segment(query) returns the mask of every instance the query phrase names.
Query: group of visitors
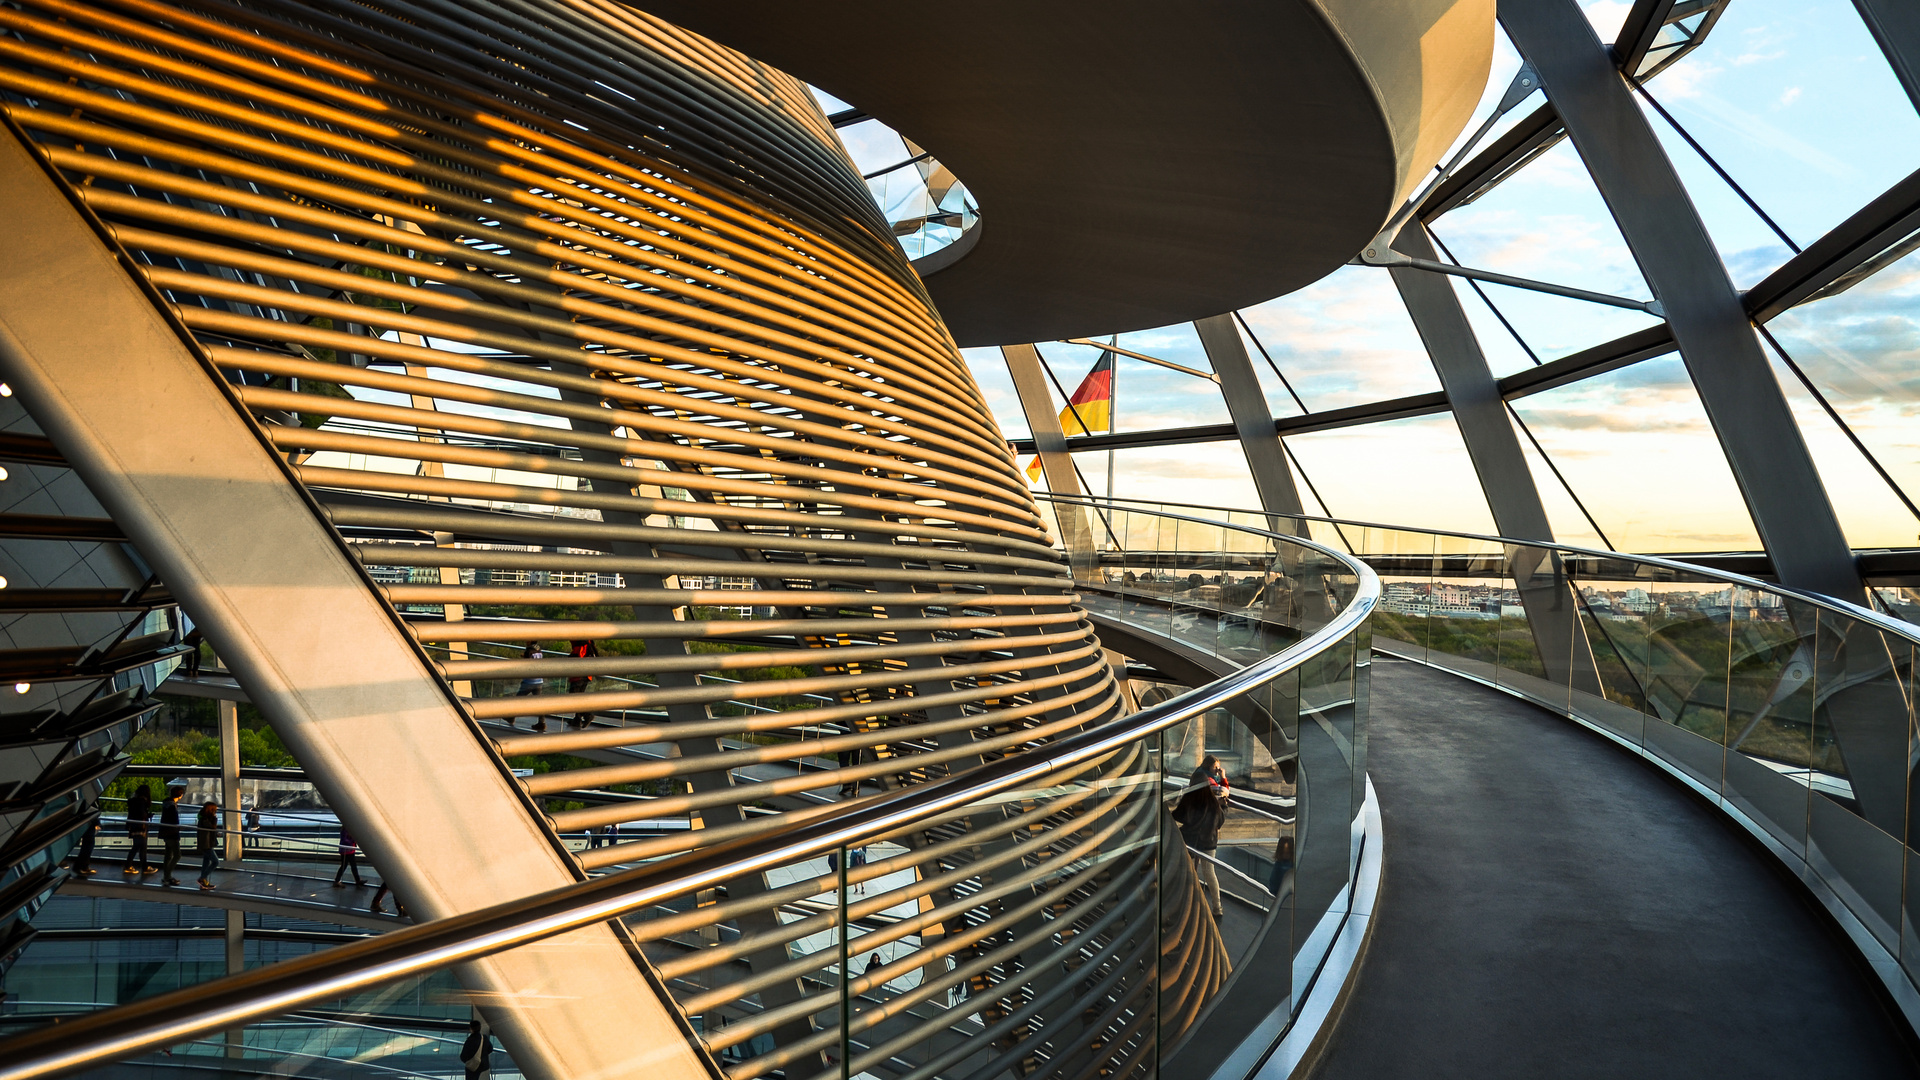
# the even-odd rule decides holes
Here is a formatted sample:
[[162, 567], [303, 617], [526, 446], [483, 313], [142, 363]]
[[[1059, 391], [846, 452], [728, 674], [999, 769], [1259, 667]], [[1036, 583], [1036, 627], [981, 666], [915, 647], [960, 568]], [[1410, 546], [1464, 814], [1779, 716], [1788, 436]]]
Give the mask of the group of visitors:
[[[135, 878], [161, 873], [161, 885], [170, 887], [182, 884], [174, 874], [183, 857], [183, 827], [180, 816], [180, 802], [186, 793], [183, 786], [168, 786], [156, 813], [150, 785], [142, 782], [128, 798], [125, 822], [129, 845], [124, 875]], [[220, 861], [223, 833], [218, 802], [210, 798], [203, 802], [193, 823], [201, 867], [198, 884], [204, 892], [215, 888], [212, 876]], [[334, 887], [342, 887], [344, 876], [350, 872], [357, 887], [366, 887], [357, 860], [358, 844], [344, 828], [338, 838], [339, 861], [333, 881]], [[101, 824], [98, 817], [80, 836], [71, 861], [73, 874], [90, 877], [98, 872], [91, 865]], [[391, 893], [388, 884], [380, 883], [369, 907], [374, 913], [384, 913], [383, 900]], [[159, 867], [150, 862], [150, 833], [157, 833], [162, 848]], [[401, 915], [406, 912], [396, 896], [395, 904]]]
[[[574, 640], [569, 643], [569, 655], [577, 659], [586, 659], [600, 656], [596, 642], [590, 640]], [[543, 694], [546, 680], [541, 674], [522, 678], [520, 687], [515, 696], [539, 696]], [[568, 680], [568, 694], [580, 694], [586, 692], [591, 687], [592, 675], [572, 675]], [[546, 653], [539, 642], [532, 642], [523, 649], [522, 660], [544, 660]], [[585, 711], [576, 714], [567, 721], [569, 727], [582, 730], [591, 723], [593, 712]], [[531, 730], [542, 732], [547, 731], [546, 714], [538, 714]]]
[[[136, 878], [155, 873], [162, 873], [161, 885], [170, 887], [182, 884], [174, 875], [183, 857], [180, 800], [186, 795], [184, 786], [168, 786], [158, 811], [157, 832], [162, 845], [161, 866], [151, 866], [149, 849], [150, 829], [156, 822], [152, 792], [149, 784], [141, 783], [128, 798], [125, 825], [130, 844], [123, 874]], [[213, 890], [212, 873], [219, 863], [222, 832], [219, 802], [210, 798], [202, 804], [194, 821], [196, 845], [201, 858], [200, 889]], [[72, 862], [72, 871], [81, 877], [96, 874], [91, 864], [100, 824], [97, 818], [80, 837]]]

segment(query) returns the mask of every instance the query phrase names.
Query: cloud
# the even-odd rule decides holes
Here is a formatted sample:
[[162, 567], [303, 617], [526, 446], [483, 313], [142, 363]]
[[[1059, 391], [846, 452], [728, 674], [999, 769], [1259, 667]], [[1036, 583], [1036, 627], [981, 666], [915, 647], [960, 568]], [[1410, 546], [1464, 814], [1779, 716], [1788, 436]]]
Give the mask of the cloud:
[[1776, 108], [1784, 108], [1790, 106], [1802, 96], [1803, 90], [1801, 86], [1791, 86], [1782, 92], [1777, 101]]
[[1706, 85], [1723, 72], [1724, 68], [1696, 55], [1688, 56], [1685, 61], [1662, 71], [1658, 77], [1659, 98], [1664, 101], [1685, 100], [1699, 96]]
[[1909, 415], [1920, 406], [1920, 255], [1909, 256], [1842, 294], [1796, 308], [1774, 319], [1768, 326], [1783, 348], [1829, 396], [1836, 398], [1836, 406], [1891, 407]]
[[1619, 30], [1632, 6], [1623, 0], [1592, 0], [1583, 6], [1588, 19], [1603, 42], [1610, 42], [1618, 36]]
[[1743, 51], [1732, 58], [1731, 63], [1736, 66], [1747, 66], [1779, 59], [1787, 55], [1787, 50], [1779, 46], [1795, 37], [1792, 31], [1781, 29], [1771, 24], [1764, 24], [1747, 28], [1741, 34]]

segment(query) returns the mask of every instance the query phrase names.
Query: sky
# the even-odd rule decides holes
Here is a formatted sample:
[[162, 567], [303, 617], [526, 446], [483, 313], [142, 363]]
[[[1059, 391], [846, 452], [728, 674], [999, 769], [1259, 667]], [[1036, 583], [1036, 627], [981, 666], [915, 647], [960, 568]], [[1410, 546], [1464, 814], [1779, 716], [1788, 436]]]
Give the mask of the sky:
[[[1848, 0], [1732, 0], [1705, 44], [1647, 83], [1647, 89], [1795, 244], [1804, 247], [1920, 166], [1920, 119]], [[1643, 552], [1751, 549], [1759, 544], [1704, 410], [1677, 354], [1513, 403], [1547, 460], [1520, 436], [1558, 538]], [[1769, 324], [1780, 345], [1908, 495], [1920, 502], [1920, 256], [1915, 254], [1840, 295], [1801, 306]], [[1317, 283], [1241, 312], [1306, 409], [1314, 412], [1439, 389], [1430, 364], [1384, 270], [1342, 266]], [[1480, 199], [1435, 221], [1433, 234], [1463, 264], [1636, 299], [1652, 295], [1572, 144], [1564, 141]], [[1493, 525], [1458, 433], [1448, 416], [1435, 416], [1294, 437], [1286, 442], [1328, 512], [1341, 517], [1487, 532]], [[1496, 377], [1564, 356], [1656, 322], [1643, 313], [1492, 285], [1477, 290], [1452, 280]], [[1771, 360], [1851, 542], [1857, 547], [1913, 545], [1920, 525], [1770, 346]], [[1642, 104], [1737, 288], [1749, 288], [1791, 255], [1787, 245], [1663, 119]], [[1233, 443], [1130, 451], [1115, 456], [1118, 496], [1244, 506], [1255, 502], [1247, 467]], [[1121, 357], [1116, 367], [1116, 426], [1124, 432], [1223, 422], [1228, 415], [1214, 383]], [[1009, 438], [1028, 434], [1002, 360], [995, 349], [968, 349], [964, 354]], [[1204, 370], [1209, 366], [1190, 325], [1120, 335], [1119, 345]], [[906, 157], [897, 137], [875, 123], [842, 131], [863, 172]], [[1098, 356], [1088, 347], [1041, 343], [1041, 351], [1069, 392]], [[1476, 128], [1518, 69], [1521, 60], [1501, 34]], [[1302, 410], [1256, 350], [1255, 363], [1276, 417]], [[1611, 40], [1630, 4], [1603, 0], [1585, 6], [1602, 40]], [[1107, 454], [1078, 455], [1090, 487], [1106, 491]], [[1538, 93], [1509, 113], [1494, 134], [1540, 105]]]

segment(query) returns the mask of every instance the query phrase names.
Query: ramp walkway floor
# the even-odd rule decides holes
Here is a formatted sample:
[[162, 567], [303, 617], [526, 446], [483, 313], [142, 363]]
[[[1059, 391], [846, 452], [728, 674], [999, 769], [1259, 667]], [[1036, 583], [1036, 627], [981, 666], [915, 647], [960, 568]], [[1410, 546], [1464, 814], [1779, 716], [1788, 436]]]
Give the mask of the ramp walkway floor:
[[97, 874], [67, 882], [61, 889], [61, 895], [106, 897], [260, 912], [384, 931], [411, 924], [411, 920], [395, 914], [395, 902], [391, 896], [384, 898], [382, 913], [370, 910], [380, 879], [362, 867], [364, 885], [356, 887], [350, 876], [340, 888], [331, 884], [332, 865], [291, 863], [279, 860], [249, 860], [224, 864], [214, 872], [215, 889], [204, 892], [197, 887], [198, 862], [179, 871], [180, 887], [162, 887], [157, 874], [132, 877], [122, 874], [123, 861], [96, 857], [92, 862]]
[[1372, 669], [1369, 765], [1383, 815], [1386, 864], [1373, 940], [1343, 1014], [1312, 1075], [1318, 1080], [1684, 1077], [1878, 1078], [1920, 1076], [1902, 1030], [1863, 962], [1798, 885], [1731, 822], [1643, 762], [1561, 718], [1489, 688], [1410, 662], [1381, 660]]

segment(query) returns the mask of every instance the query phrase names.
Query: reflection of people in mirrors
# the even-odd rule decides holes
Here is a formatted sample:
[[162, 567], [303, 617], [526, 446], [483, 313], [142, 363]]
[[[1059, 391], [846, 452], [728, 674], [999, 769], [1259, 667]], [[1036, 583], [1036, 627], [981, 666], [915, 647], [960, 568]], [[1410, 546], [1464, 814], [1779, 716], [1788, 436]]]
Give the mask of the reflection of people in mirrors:
[[140, 783], [127, 800], [126, 824], [129, 841], [127, 864], [122, 873], [129, 875], [152, 873], [158, 869], [149, 865], [148, 848], [152, 798], [148, 783]]
[[1218, 918], [1224, 914], [1221, 892], [1216, 871], [1210, 858], [1217, 848], [1219, 832], [1225, 820], [1230, 784], [1215, 755], [1207, 754], [1193, 772], [1186, 789], [1172, 816], [1180, 826], [1182, 837], [1188, 849], [1193, 870], [1213, 914]]
[[90, 865], [100, 827], [100, 820], [97, 814], [89, 825], [82, 831], [76, 851], [71, 862], [72, 872], [78, 876], [93, 876], [96, 872]]
[[1283, 890], [1290, 891], [1292, 886], [1292, 878], [1295, 862], [1295, 841], [1292, 835], [1282, 835], [1277, 842], [1269, 888], [1277, 903], [1283, 894]]
[[191, 649], [182, 658], [183, 677], [190, 679], [199, 678], [202, 659], [201, 647], [204, 641], [203, 631], [196, 627], [184, 636], [181, 643]]
[[198, 883], [201, 891], [210, 891], [215, 887], [211, 875], [218, 863], [222, 834], [218, 802], [208, 798], [202, 805], [196, 819], [196, 840], [202, 863]]

